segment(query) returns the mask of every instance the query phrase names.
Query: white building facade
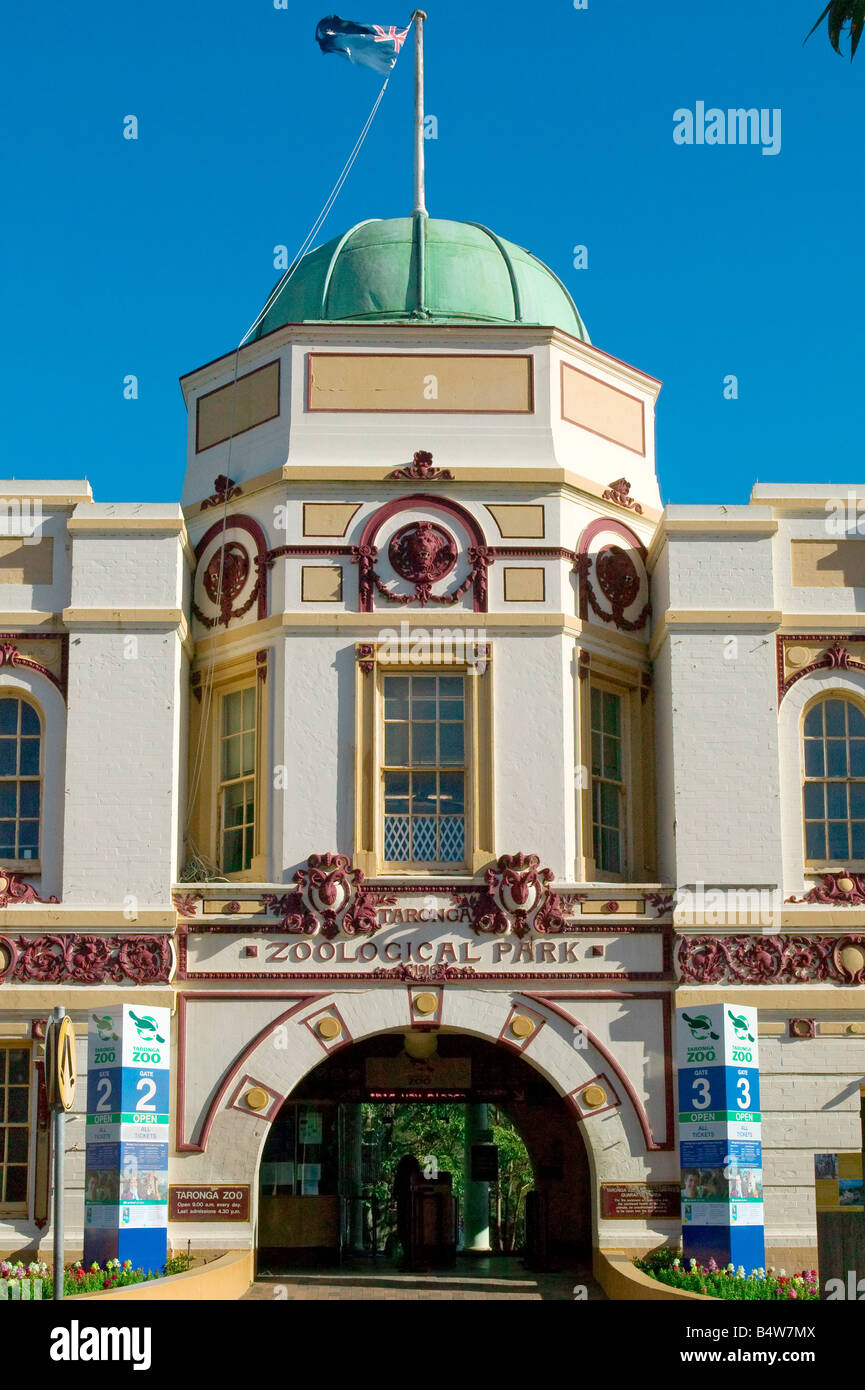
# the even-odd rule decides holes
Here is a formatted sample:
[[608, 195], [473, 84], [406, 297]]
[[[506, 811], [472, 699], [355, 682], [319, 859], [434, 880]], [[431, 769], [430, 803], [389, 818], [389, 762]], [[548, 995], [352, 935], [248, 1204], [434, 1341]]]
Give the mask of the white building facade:
[[[814, 1153], [861, 1151], [860, 1094], [865, 1076], [865, 559], [847, 488], [757, 487], [748, 506], [661, 508], [654, 458], [655, 380], [592, 346], [566, 289], [531, 256], [476, 225], [404, 219], [363, 225], [306, 257], [251, 343], [182, 379], [190, 424], [182, 506], [95, 504], [85, 482], [2, 484], [8, 502], [41, 509], [37, 535], [0, 538], [4, 607], [0, 678], [0, 1076], [5, 1096], [0, 1251], [48, 1247], [50, 1150], [40, 1044], [50, 1008], [65, 1004], [83, 1046], [93, 1011], [121, 1001], [173, 1009], [171, 1185], [250, 1190], [242, 1218], [171, 1222], [173, 1246], [333, 1251], [349, 1239], [359, 1171], [348, 1154], [359, 1100], [442, 1096], [509, 1107], [532, 1156], [546, 1242], [584, 1257], [592, 1249], [648, 1249], [679, 1234], [674, 1046], [675, 1010], [729, 998], [760, 1009], [767, 1244], [778, 1262], [811, 1267], [816, 1243]], [[82, 1244], [84, 1126], [80, 1113], [69, 1123], [68, 1247]], [[323, 1113], [313, 1162], [296, 1161], [298, 1134], [285, 1120], [300, 1098]], [[348, 1112], [328, 1149], [328, 1103]]]

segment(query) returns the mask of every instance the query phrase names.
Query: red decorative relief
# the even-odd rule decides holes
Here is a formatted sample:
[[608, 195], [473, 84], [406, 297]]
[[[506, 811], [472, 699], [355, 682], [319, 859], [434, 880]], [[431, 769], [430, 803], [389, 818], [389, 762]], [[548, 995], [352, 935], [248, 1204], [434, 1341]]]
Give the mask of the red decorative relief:
[[662, 916], [672, 911], [676, 903], [676, 899], [675, 894], [655, 893], [650, 893], [645, 895], [645, 901], [653, 907], [658, 917]]
[[18, 937], [16, 944], [16, 959], [7, 976], [23, 982], [100, 984], [131, 982], [138, 985], [168, 982], [171, 970], [171, 946], [169, 937], [133, 936], [104, 936], [58, 934], [35, 937]]
[[198, 911], [198, 902], [201, 901], [200, 895], [194, 894], [175, 894], [173, 897], [173, 903], [179, 915], [186, 917], [193, 917], [197, 915]]
[[218, 475], [214, 481], [214, 493], [202, 501], [201, 506], [202, 511], [209, 508], [226, 504], [233, 499], [242, 495], [242, 488], [226, 475]]
[[45, 899], [38, 894], [31, 884], [26, 883], [15, 874], [0, 869], [0, 909], [13, 905], [36, 902], [47, 903], [57, 903], [61, 901], [55, 896]]
[[305, 866], [297, 870], [294, 876], [297, 891], [284, 895], [262, 895], [261, 902], [271, 915], [282, 916], [282, 930], [291, 934], [322, 935], [329, 939], [341, 932], [347, 935], [374, 935], [379, 925], [375, 909], [379, 906], [394, 904], [395, 898], [365, 889], [363, 870], [351, 868], [351, 862], [345, 854], [311, 854]]
[[555, 874], [548, 868], [541, 868], [538, 855], [515, 854], [500, 856], [495, 867], [486, 870], [487, 889], [477, 898], [471, 927], [478, 934], [500, 934], [511, 931], [520, 938], [531, 931], [548, 934], [561, 933], [565, 928], [565, 902], [548, 887]]
[[[641, 576], [634, 557], [645, 567], [646, 551], [639, 539], [621, 522], [599, 518], [588, 526], [581, 536], [579, 550], [574, 562], [574, 569], [579, 578], [580, 618], [587, 619], [590, 611], [604, 622], [613, 624], [622, 631], [639, 631], [645, 627], [651, 614], [651, 604], [648, 599], [636, 617], [629, 620], [624, 613], [637, 602], [641, 587]], [[621, 537], [626, 546], [609, 543], [592, 553], [589, 548], [594, 537], [611, 531]], [[609, 609], [601, 605], [594, 584], [610, 605]]]
[[[372, 612], [376, 591], [388, 602], [406, 605], [413, 602], [452, 605], [471, 589], [474, 612], [486, 611], [488, 596], [487, 568], [495, 560], [496, 550], [486, 545], [484, 535], [475, 518], [457, 503], [445, 498], [420, 494], [393, 500], [382, 507], [367, 521], [359, 542], [350, 552], [359, 570], [359, 608], [361, 612]], [[428, 507], [447, 514], [463, 528], [469, 539], [467, 553], [470, 569], [465, 579], [451, 591], [443, 594], [432, 594], [432, 585], [451, 571], [460, 551], [459, 543], [443, 526], [431, 521], [414, 521], [399, 530], [389, 544], [389, 558], [397, 573], [413, 585], [411, 593], [401, 595], [386, 587], [375, 568], [379, 553], [375, 542], [384, 523], [400, 513]]]
[[642, 514], [642, 506], [630, 497], [630, 483], [623, 477], [609, 484], [603, 495], [604, 500], [612, 501], [620, 505], [633, 510], [637, 514]]
[[802, 897], [791, 896], [785, 901], [793, 903], [804, 903], [834, 906], [858, 906], [865, 903], [865, 876], [854, 874], [844, 870], [823, 875], [820, 884], [816, 885]]
[[[63, 675], [59, 680], [46, 666], [32, 658], [23, 655], [13, 641], [7, 640], [12, 634], [0, 634], [6, 640], [0, 641], [0, 666], [22, 667], [31, 669], [46, 677], [62, 694], [66, 700], [67, 688], [66, 670], [68, 657], [67, 638], [63, 637]], [[25, 634], [20, 635], [20, 640], [30, 641], [37, 637], [54, 637], [55, 634]]]
[[356, 658], [362, 672], [368, 675], [373, 672], [375, 664], [375, 649], [373, 645], [369, 644], [356, 644]]
[[[194, 598], [191, 604], [192, 613], [204, 627], [211, 629], [221, 624], [227, 627], [232, 619], [240, 619], [257, 605], [257, 617], [261, 619], [267, 616], [267, 572], [275, 560], [268, 551], [264, 532], [258, 522], [246, 516], [235, 515], [222, 522], [215, 522], [196, 546], [196, 560], [200, 563], [207, 549], [220, 534], [223, 539], [210, 556], [200, 578], [205, 595], [218, 612], [212, 616], [206, 616]], [[251, 537], [252, 549], [236, 540], [225, 540], [225, 531], [245, 531]], [[255, 578], [248, 599], [236, 609], [233, 605], [247, 584], [254, 569]]]
[[[698, 984], [775, 984], [832, 981], [847, 985], [865, 983], [865, 936], [828, 937], [780, 936], [763, 937], [745, 936], [716, 937], [690, 936], [681, 940], [676, 954], [681, 979]], [[851, 969], [842, 956], [851, 946], [862, 964]]]
[[392, 471], [387, 475], [389, 479], [396, 480], [429, 481], [453, 481], [453, 475], [450, 470], [434, 467], [432, 462], [433, 456], [429, 451], [415, 451], [412, 464]]
[[454, 980], [471, 977], [476, 973], [473, 967], [468, 965], [461, 967], [449, 965], [414, 964], [410, 963], [389, 968], [380, 966], [370, 973], [371, 978], [421, 982]]
[[[777, 637], [777, 676], [779, 705], [794, 684], [804, 677], [822, 669], [839, 670], [865, 670], [865, 662], [857, 660], [843, 643], [856, 640], [851, 636], [841, 637], [829, 634], [797, 634], [797, 635]], [[784, 670], [784, 653], [785, 645], [818, 642], [830, 643], [817, 660], [798, 670], [785, 679]]]

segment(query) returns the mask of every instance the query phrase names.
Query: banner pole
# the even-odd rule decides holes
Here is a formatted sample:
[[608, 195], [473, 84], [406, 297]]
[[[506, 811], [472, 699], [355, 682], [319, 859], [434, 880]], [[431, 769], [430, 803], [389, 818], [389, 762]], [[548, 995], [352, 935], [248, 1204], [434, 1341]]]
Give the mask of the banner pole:
[[[54, 1300], [63, 1300], [65, 1296], [64, 1287], [64, 1185], [65, 1129], [66, 1114], [62, 1105], [55, 1101], [53, 1108], [53, 1165], [54, 1181], [53, 1224], [53, 1264]], [[53, 1008], [52, 1016], [55, 1031], [58, 1027], [66, 1012], [63, 1006]], [[50, 1044], [54, 1046], [53, 1036]]]
[[416, 27], [415, 54], [415, 191], [414, 213], [426, 215], [425, 198], [424, 103], [424, 67], [423, 26], [427, 16], [423, 10], [418, 9], [411, 15]]

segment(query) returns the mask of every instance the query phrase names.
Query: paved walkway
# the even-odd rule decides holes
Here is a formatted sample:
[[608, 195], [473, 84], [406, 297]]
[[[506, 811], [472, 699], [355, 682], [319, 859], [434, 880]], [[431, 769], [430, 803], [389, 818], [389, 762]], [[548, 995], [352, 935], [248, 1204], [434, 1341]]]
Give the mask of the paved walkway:
[[313, 1272], [293, 1270], [280, 1274], [268, 1273], [257, 1280], [244, 1298], [250, 1300], [450, 1300], [488, 1300], [570, 1301], [575, 1298], [575, 1286], [581, 1286], [580, 1297], [599, 1301], [605, 1297], [599, 1285], [585, 1272], [536, 1273], [525, 1270], [519, 1261], [504, 1258], [478, 1259], [459, 1259], [456, 1269], [438, 1273], [405, 1273], [384, 1262], [359, 1262], [351, 1266]]

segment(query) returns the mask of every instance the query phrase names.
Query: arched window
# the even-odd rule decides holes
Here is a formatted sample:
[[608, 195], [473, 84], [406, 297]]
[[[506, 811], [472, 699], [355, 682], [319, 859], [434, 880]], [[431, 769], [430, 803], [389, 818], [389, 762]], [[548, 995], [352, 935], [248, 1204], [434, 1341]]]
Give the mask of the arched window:
[[39, 838], [41, 803], [41, 721], [38, 713], [32, 705], [15, 694], [1, 692], [0, 697], [0, 862], [7, 866], [11, 862], [37, 861], [39, 857]]
[[832, 862], [865, 861], [865, 715], [859, 705], [849, 698], [834, 696], [821, 700], [810, 708], [804, 720], [804, 810], [806, 859], [810, 862]]

